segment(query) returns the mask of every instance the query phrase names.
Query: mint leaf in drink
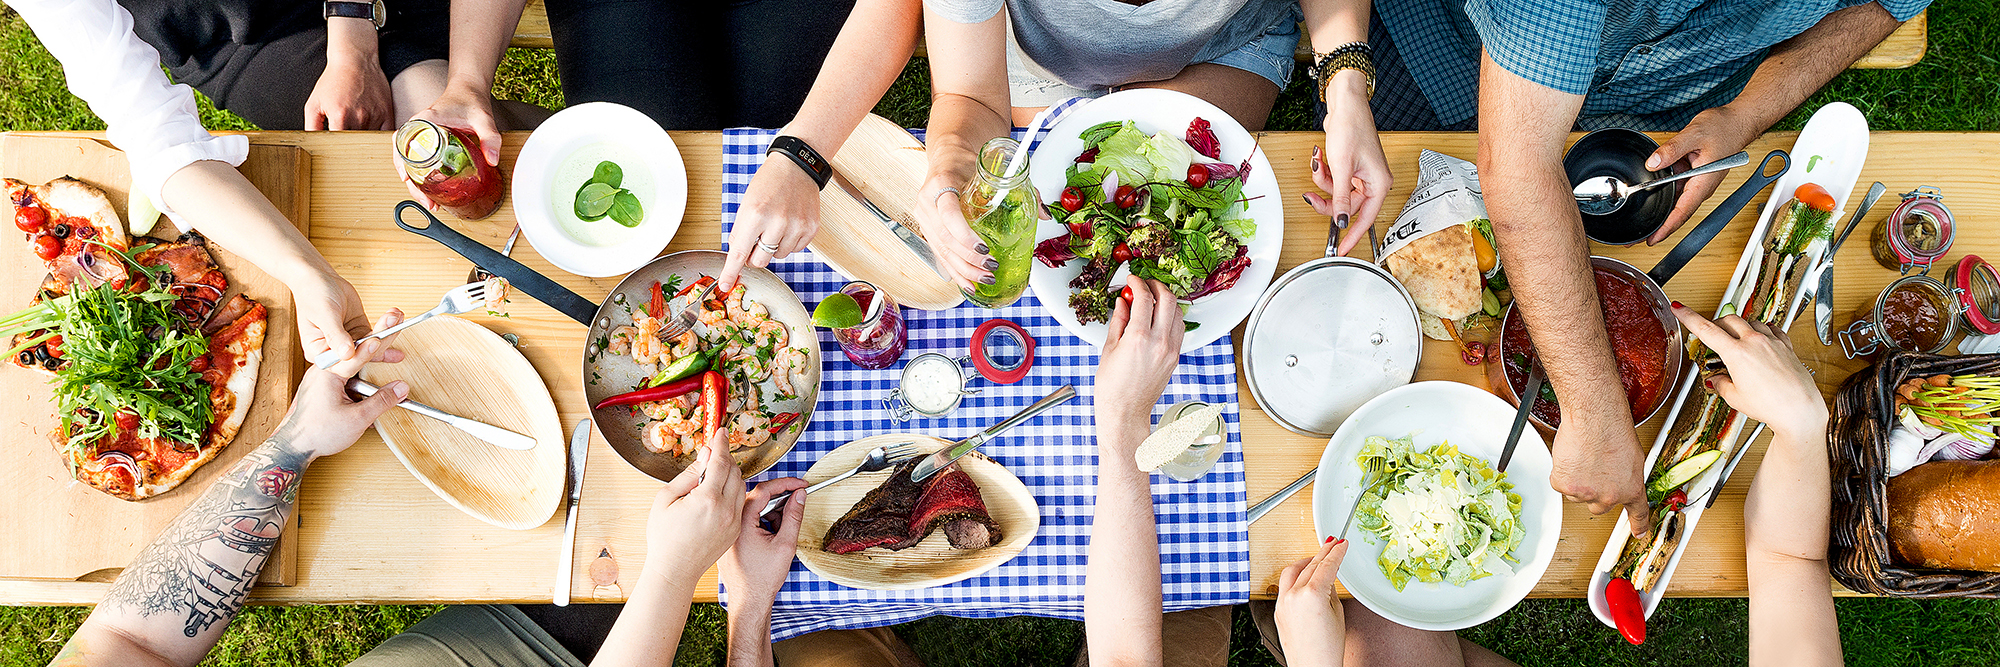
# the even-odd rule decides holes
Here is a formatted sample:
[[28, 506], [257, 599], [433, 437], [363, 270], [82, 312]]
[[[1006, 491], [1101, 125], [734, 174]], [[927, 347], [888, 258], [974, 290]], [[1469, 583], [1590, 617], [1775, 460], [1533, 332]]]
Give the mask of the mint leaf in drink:
[[587, 183], [601, 183], [615, 189], [622, 187], [622, 169], [615, 163], [608, 161], [602, 161], [596, 166], [592, 177]]
[[603, 218], [614, 206], [614, 199], [618, 189], [602, 183], [588, 181], [577, 193], [574, 205], [575, 214], [588, 222]]
[[644, 213], [639, 199], [629, 191], [621, 189], [616, 191], [609, 212], [610, 217], [618, 223], [626, 227], [635, 227], [643, 221]]

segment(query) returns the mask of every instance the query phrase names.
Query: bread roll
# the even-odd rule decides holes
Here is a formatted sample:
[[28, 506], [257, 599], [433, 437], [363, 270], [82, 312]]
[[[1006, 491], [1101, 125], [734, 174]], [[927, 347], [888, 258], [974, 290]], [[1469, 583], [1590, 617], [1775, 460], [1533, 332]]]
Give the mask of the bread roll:
[[1890, 479], [1888, 501], [1889, 538], [1896, 560], [1906, 565], [1930, 568], [2000, 572], [2000, 461], [1937, 461], [1916, 466], [1903, 474]]

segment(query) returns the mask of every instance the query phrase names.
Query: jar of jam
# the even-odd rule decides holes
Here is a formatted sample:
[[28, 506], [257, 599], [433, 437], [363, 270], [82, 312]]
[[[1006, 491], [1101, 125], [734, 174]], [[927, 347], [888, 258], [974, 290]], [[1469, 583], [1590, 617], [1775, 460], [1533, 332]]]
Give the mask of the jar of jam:
[[1854, 313], [1851, 324], [1838, 334], [1843, 352], [1849, 359], [1897, 351], [1910, 351], [1933, 354], [1938, 353], [1956, 337], [1959, 313], [1957, 291], [1927, 276], [1910, 275], [1892, 282], [1880, 294], [1877, 300]]
[[1962, 323], [1971, 330], [1985, 335], [2000, 334], [2000, 272], [1976, 255], [1967, 255], [1948, 271], [1945, 284], [1958, 290]]
[[1871, 255], [1882, 267], [1904, 273], [1917, 269], [1924, 272], [1948, 251], [1955, 237], [1955, 230], [1951, 213], [1942, 203], [1942, 193], [1935, 187], [1921, 186], [1903, 195], [1902, 203], [1871, 231]]

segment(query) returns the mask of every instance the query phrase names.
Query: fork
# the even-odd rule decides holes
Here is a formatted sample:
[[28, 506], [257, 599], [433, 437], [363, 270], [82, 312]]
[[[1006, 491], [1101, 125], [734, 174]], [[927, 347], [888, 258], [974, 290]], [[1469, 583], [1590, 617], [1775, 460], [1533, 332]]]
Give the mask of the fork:
[[[357, 346], [366, 340], [386, 337], [434, 316], [442, 314], [460, 314], [472, 311], [485, 306], [487, 302], [487, 282], [481, 282], [464, 284], [447, 292], [435, 308], [383, 331], [372, 333], [354, 341]], [[317, 356], [314, 360], [314, 368], [323, 370], [341, 360], [336, 351], [330, 349]]]
[[[501, 256], [505, 257], [510, 256], [520, 234], [520, 227], [517, 222], [500, 251]], [[468, 276], [467, 283], [482, 282], [495, 276], [482, 267], [476, 265]]]
[[[679, 309], [677, 313], [669, 312], [667, 317], [663, 318], [661, 328], [657, 336], [663, 342], [678, 338], [692, 330], [695, 321], [697, 308], [692, 307], [705, 299], [714, 289], [713, 283], [702, 287], [689, 295], [686, 302], [688, 305]], [[677, 297], [669, 302], [668, 310], [673, 310], [672, 302], [681, 300]]]
[[[862, 463], [856, 467], [834, 477], [808, 487], [804, 490], [809, 494], [822, 490], [826, 487], [860, 473], [882, 471], [917, 454], [915, 443], [911, 441], [871, 449]], [[772, 499], [760, 512], [760, 516], [767, 515], [783, 505], [795, 492], [788, 491]]]
[[1357, 514], [1360, 506], [1367, 495], [1383, 484], [1393, 478], [1384, 474], [1386, 470], [1386, 460], [1382, 458], [1373, 458], [1369, 463], [1364, 473], [1364, 480], [1368, 481], [1362, 492], [1358, 495], [1344, 522], [1338, 538], [1344, 540]]

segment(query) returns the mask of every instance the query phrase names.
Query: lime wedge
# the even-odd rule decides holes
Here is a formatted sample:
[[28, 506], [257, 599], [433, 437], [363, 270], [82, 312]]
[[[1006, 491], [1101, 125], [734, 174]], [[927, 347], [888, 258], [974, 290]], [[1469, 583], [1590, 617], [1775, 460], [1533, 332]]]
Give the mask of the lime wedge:
[[404, 157], [414, 162], [424, 162], [436, 155], [442, 142], [438, 129], [433, 125], [428, 125], [411, 134], [404, 147]]
[[860, 325], [863, 320], [863, 312], [857, 301], [849, 295], [842, 293], [835, 293], [822, 300], [815, 308], [812, 315], [812, 322], [815, 326], [833, 329], [844, 329]]

